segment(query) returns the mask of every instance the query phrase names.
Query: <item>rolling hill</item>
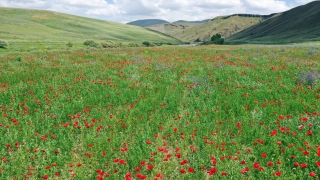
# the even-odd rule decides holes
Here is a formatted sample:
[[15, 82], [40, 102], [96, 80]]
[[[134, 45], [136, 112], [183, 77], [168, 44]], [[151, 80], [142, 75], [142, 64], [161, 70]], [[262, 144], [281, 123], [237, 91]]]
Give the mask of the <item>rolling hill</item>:
[[276, 43], [298, 42], [311, 41], [320, 41], [320, 1], [314, 1], [305, 5], [294, 8], [285, 12], [281, 13], [251, 27], [231, 36], [226, 39], [226, 41], [231, 42], [239, 42]]
[[160, 24], [169, 23], [169, 22], [164, 20], [158, 19], [147, 19], [143, 20], [139, 20], [127, 23], [127, 24], [132, 25], [144, 27], [149, 26]]
[[144, 41], [147, 41], [155, 43], [171, 43], [173, 44], [180, 43], [180, 41], [167, 35], [140, 27], [100, 20], [65, 14], [51, 11], [10, 8], [0, 8], [0, 39], [4, 39], [10, 42], [36, 41], [57, 42], [64, 42], [68, 41], [77, 42], [83, 42], [88, 39], [99, 40], [109, 40], [127, 42], [135, 42], [140, 43]]
[[172, 23], [168, 23], [159, 25], [150, 26], [146, 27], [163, 33], [164, 33], [181, 40], [185, 42], [195, 42], [206, 41], [210, 39], [214, 35], [219, 32], [223, 37], [227, 37], [242, 30], [252, 26], [262, 21], [267, 18], [268, 18], [274, 15], [268, 15], [266, 16], [262, 15], [240, 14], [235, 14], [228, 16], [220, 16], [210, 20], [205, 20], [205, 23], [185, 22], [181, 21]]
[[197, 21], [192, 21], [180, 20], [173, 22], [176, 23], [192, 23], [201, 24], [205, 23], [211, 19], [205, 19], [207, 20]]
[[192, 27], [200, 25], [200, 23], [196, 23], [185, 21], [180, 21], [178, 22], [169, 23], [159, 24], [145, 27], [149, 29], [150, 29], [175, 37], [179, 39], [180, 39], [182, 38], [178, 35], [182, 33], [187, 29], [192, 28]]

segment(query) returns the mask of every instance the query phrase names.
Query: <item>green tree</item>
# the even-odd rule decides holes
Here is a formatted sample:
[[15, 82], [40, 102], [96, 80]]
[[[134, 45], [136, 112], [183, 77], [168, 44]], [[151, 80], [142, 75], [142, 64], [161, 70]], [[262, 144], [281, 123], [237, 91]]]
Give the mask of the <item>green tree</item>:
[[211, 42], [214, 44], [224, 44], [224, 40], [221, 35], [217, 33], [217, 34], [212, 36], [211, 38]]
[[6, 48], [4, 47], [9, 46], [9, 43], [7, 41], [3, 40], [0, 39], [0, 48]]

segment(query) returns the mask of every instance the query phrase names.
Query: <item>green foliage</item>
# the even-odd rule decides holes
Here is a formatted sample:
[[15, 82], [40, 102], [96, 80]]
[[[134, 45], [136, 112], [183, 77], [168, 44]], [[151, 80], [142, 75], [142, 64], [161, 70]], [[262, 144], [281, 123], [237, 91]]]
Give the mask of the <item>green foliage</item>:
[[139, 47], [139, 45], [135, 43], [130, 43], [126, 46], [131, 47]]
[[69, 41], [69, 42], [66, 43], [66, 46], [69, 47], [73, 47], [73, 43]]
[[146, 41], [142, 43], [143, 45], [147, 47], [151, 46], [150, 42]]
[[22, 61], [22, 57], [21, 56], [17, 56], [15, 59], [15, 61], [20, 62]]
[[0, 48], [3, 48], [10, 45], [9, 44], [7, 41], [3, 40], [0, 39]]
[[221, 36], [221, 35], [217, 33], [217, 34], [212, 36], [211, 38], [211, 42], [214, 44], [221, 44], [219, 45], [224, 44], [224, 40]]
[[104, 41], [100, 42], [100, 45], [104, 48], [112, 48], [125, 47], [126, 45], [119, 41]]
[[88, 47], [93, 47], [98, 48], [101, 46], [99, 44], [92, 40], [87, 40], [82, 44]]

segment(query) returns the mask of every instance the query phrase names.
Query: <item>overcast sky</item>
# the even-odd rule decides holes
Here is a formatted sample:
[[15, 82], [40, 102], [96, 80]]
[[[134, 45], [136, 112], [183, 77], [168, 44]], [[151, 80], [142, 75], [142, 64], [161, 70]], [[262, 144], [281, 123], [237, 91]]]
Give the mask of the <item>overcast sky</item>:
[[267, 14], [285, 11], [297, 6], [305, 4], [313, 0], [0, 0], [0, 7], [28, 8], [35, 9], [51, 10], [76, 15], [124, 23], [141, 19], [163, 19], [171, 22], [178, 20], [198, 20], [211, 19], [220, 15], [228, 15], [238, 13]]

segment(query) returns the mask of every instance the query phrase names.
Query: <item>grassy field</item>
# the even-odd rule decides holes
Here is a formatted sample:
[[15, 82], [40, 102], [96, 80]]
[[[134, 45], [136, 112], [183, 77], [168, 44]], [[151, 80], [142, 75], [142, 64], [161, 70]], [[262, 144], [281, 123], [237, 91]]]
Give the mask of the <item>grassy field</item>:
[[105, 21], [70, 15], [51, 11], [36, 10], [7, 8], [0, 8], [0, 38], [8, 41], [16, 51], [24, 51], [28, 47], [39, 49], [42, 45], [46, 48], [55, 47], [57, 46], [64, 47], [67, 42], [73, 42], [77, 46], [82, 44], [86, 40], [90, 39], [97, 41], [98, 43], [102, 41], [113, 41], [139, 43], [140, 44], [145, 41], [152, 43], [165, 43], [178, 44], [182, 42], [167, 35], [163, 34], [140, 27]]
[[204, 179], [319, 179], [320, 171], [320, 146], [319, 142], [320, 130], [320, 49], [316, 47], [282, 46], [249, 46], [160, 47], [148, 48], [128, 48], [26, 53], [4, 55], [0, 59], [0, 179], [127, 179], [170, 179], [175, 180]]

